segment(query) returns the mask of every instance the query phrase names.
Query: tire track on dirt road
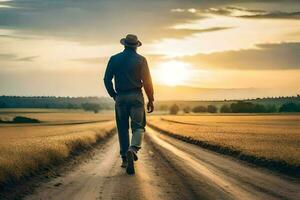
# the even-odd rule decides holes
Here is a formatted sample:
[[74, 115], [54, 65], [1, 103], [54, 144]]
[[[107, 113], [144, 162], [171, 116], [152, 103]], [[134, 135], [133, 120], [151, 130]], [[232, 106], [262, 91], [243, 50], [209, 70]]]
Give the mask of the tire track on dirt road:
[[119, 156], [119, 146], [116, 134], [104, 144], [103, 148], [97, 151], [94, 156], [88, 162], [81, 164], [70, 171], [61, 176], [41, 185], [33, 194], [26, 197], [27, 200], [46, 199], [53, 199], [57, 200], [68, 199], [77, 200], [87, 199], [91, 200], [96, 199], [150, 199], [164, 199], [168, 200], [175, 199], [195, 199], [194, 193], [182, 182], [180, 177], [170, 168], [166, 166], [166, 162], [159, 157], [156, 157], [151, 145], [145, 143], [141, 151], [139, 160], [136, 164], [136, 175], [127, 175], [124, 169], [120, 167], [121, 163]]

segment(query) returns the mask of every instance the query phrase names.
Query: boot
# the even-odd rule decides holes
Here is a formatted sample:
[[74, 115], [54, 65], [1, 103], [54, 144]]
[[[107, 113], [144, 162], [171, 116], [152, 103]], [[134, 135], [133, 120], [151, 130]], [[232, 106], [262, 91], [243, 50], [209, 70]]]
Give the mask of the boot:
[[128, 164], [126, 157], [122, 157], [122, 162], [121, 167], [123, 168], [127, 168]]

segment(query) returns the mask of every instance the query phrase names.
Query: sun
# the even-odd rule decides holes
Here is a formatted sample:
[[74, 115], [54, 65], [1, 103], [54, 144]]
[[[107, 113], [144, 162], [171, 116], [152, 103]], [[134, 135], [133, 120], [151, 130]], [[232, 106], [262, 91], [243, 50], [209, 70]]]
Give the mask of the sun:
[[178, 61], [167, 61], [169, 62], [164, 62], [160, 64], [157, 71], [157, 75], [160, 83], [165, 84], [163, 85], [173, 86], [182, 85], [188, 80], [190, 76], [189, 65], [186, 63]]

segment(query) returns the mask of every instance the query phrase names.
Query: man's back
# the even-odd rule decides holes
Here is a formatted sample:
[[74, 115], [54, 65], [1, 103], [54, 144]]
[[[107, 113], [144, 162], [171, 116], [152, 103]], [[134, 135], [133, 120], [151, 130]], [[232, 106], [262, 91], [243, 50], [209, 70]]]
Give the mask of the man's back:
[[114, 68], [115, 76], [115, 81], [116, 91], [119, 92], [125, 92], [129, 90], [141, 89], [142, 85], [142, 75], [141, 77], [142, 70], [145, 60], [142, 56], [139, 55], [134, 51], [130, 49], [125, 49], [124, 51], [112, 57], [111, 60], [112, 64]]
[[[116, 92], [121, 94], [133, 91], [141, 91], [141, 88], [144, 86], [147, 95], [150, 100], [154, 99], [153, 98], [153, 90], [151, 78], [148, 66], [146, 59], [142, 56], [136, 53], [134, 49], [129, 48], [125, 48], [124, 51], [115, 55], [110, 58], [106, 71], [104, 79], [105, 85], [109, 93], [112, 97], [116, 96]], [[115, 92], [114, 90], [111, 81], [113, 77], [114, 78], [115, 88]]]

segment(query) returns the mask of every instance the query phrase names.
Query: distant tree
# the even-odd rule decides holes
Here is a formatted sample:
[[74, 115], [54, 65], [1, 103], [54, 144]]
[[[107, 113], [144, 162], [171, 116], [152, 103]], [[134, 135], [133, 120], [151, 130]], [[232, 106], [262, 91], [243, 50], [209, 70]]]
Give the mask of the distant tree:
[[19, 96], [0, 96], [0, 102], [2, 102], [0, 106], [0, 107], [19, 108], [53, 108], [57, 109], [62, 108], [70, 108], [70, 104], [74, 105], [74, 107], [78, 108], [82, 108], [81, 104], [84, 103], [96, 103], [101, 105], [101, 108], [105, 107], [109, 109], [113, 109], [113, 103], [110, 99], [106, 98], [92, 97], [66, 97], [44, 96], [37, 96], [33, 97]]
[[264, 105], [258, 104], [253, 104], [252, 112], [257, 113], [262, 113], [266, 112], [266, 109]]
[[232, 103], [230, 106], [230, 108], [233, 113], [264, 113], [277, 112], [277, 109], [275, 105], [269, 105], [257, 104], [250, 102], [239, 101], [236, 103]]
[[163, 111], [167, 111], [168, 109], [168, 105], [163, 104], [163, 106], [162, 104], [159, 108], [159, 110]]
[[12, 122], [15, 123], [39, 123], [40, 121], [36, 119], [25, 117], [21, 116], [18, 116], [14, 117], [14, 118]]
[[82, 106], [82, 108], [86, 111], [93, 111], [94, 113], [98, 113], [101, 108], [101, 107], [99, 104], [95, 103], [84, 103], [80, 105]]
[[291, 102], [292, 103], [286, 103], [282, 105], [279, 109], [279, 112], [300, 112], [300, 104], [296, 104]]
[[175, 115], [178, 113], [179, 109], [178, 105], [174, 104], [170, 107], [170, 114]]
[[216, 113], [217, 111], [217, 107], [213, 105], [208, 105], [207, 108], [207, 112], [212, 113]]
[[186, 113], [190, 113], [191, 109], [189, 106], [187, 106], [183, 108], [183, 112]]
[[230, 105], [230, 109], [231, 109], [233, 113], [249, 113], [253, 112], [253, 108], [252, 108], [254, 104], [249, 102], [238, 101], [237, 103], [233, 103]]
[[7, 108], [7, 104], [4, 102], [0, 101], [0, 108]]
[[232, 112], [231, 109], [229, 105], [223, 104], [225, 105], [222, 105], [221, 109], [220, 107], [220, 112], [223, 113], [231, 113]]
[[68, 103], [66, 106], [67, 109], [76, 109], [78, 107], [74, 104]]
[[191, 110], [195, 113], [200, 113], [207, 112], [207, 108], [204, 106], [197, 106], [195, 107]]
[[273, 105], [266, 105], [265, 107], [265, 111], [266, 113], [270, 113], [277, 112], [277, 110], [276, 106], [272, 104]]

